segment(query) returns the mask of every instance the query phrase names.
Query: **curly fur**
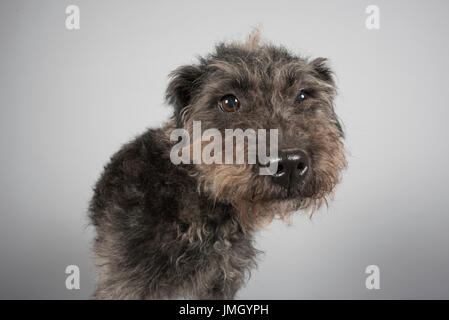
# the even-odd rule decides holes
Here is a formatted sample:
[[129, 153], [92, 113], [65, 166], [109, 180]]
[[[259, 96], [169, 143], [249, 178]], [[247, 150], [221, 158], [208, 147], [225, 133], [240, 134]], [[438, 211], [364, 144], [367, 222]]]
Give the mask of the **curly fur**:
[[[291, 54], [284, 48], [261, 42], [256, 33], [245, 43], [218, 44], [214, 53], [199, 59], [198, 64], [180, 67], [171, 74], [171, 80], [167, 89], [167, 100], [174, 108], [173, 118], [161, 129], [150, 129], [126, 145], [111, 158], [96, 186], [90, 206], [90, 218], [97, 231], [94, 249], [100, 271], [95, 299], [152, 299], [171, 298], [232, 299], [245, 281], [251, 268], [255, 267], [258, 250], [254, 248], [253, 237], [257, 228], [277, 216], [286, 219], [295, 211], [317, 208], [330, 197], [335, 186], [340, 180], [340, 173], [346, 165], [343, 143], [343, 133], [332, 104], [336, 91], [331, 71], [322, 57], [311, 61]], [[279, 149], [298, 148], [308, 151], [312, 164], [307, 178], [290, 196], [285, 190], [271, 181], [271, 177], [256, 174], [257, 165], [197, 164], [176, 166], [170, 161], [169, 154], [174, 143], [169, 140], [171, 130], [181, 127], [191, 131], [193, 120], [201, 121], [203, 129], [216, 128], [223, 132], [226, 128], [279, 129]], [[227, 114], [217, 109], [217, 100], [229, 92], [238, 96], [242, 104], [241, 111]], [[299, 89], [307, 91], [311, 98], [298, 105], [293, 102]]]

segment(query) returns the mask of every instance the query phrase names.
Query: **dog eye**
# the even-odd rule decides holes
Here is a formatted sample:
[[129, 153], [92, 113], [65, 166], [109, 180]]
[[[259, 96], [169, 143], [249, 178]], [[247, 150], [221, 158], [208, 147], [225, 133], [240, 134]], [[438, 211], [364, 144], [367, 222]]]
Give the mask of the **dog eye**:
[[296, 97], [296, 101], [300, 103], [306, 99], [307, 98], [306, 94], [302, 91], [299, 91]]
[[219, 103], [218, 103], [221, 110], [225, 112], [232, 112], [237, 111], [240, 107], [240, 103], [238, 99], [233, 95], [231, 94], [230, 94], [223, 96], [219, 101]]

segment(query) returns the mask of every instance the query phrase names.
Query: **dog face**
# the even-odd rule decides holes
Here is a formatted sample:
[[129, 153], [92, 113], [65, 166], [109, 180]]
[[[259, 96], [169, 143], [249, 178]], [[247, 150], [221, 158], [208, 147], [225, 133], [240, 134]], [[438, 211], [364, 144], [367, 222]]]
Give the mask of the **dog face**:
[[[259, 175], [260, 164], [194, 164], [201, 190], [215, 199], [233, 204], [247, 220], [272, 219], [276, 214], [287, 215], [295, 210], [320, 206], [339, 181], [341, 171], [346, 165], [343, 143], [343, 132], [333, 108], [333, 101], [336, 91], [331, 71], [323, 58], [308, 61], [293, 55], [283, 48], [261, 43], [256, 35], [252, 35], [247, 43], [219, 44], [214, 53], [200, 60], [197, 65], [183, 66], [174, 71], [167, 92], [167, 99], [175, 108], [174, 117], [178, 127], [186, 129], [192, 134], [193, 121], [200, 121], [202, 130], [217, 129], [226, 137], [226, 129], [256, 130], [261, 129], [278, 129], [277, 156], [270, 160], [276, 162], [277, 170], [271, 175]], [[248, 155], [250, 142], [246, 141], [243, 151]], [[273, 143], [267, 139], [262, 142], [268, 144]]]

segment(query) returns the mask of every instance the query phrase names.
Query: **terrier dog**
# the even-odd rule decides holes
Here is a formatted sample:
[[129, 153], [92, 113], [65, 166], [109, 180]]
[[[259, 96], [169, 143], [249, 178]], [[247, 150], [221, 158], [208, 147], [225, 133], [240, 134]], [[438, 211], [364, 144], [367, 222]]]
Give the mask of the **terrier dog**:
[[[166, 93], [167, 102], [175, 109], [172, 117], [161, 129], [150, 129], [122, 147], [110, 160], [95, 187], [88, 213], [97, 233], [94, 245], [94, 251], [100, 271], [97, 287], [93, 297], [99, 299], [162, 299], [185, 298], [208, 299], [232, 299], [246, 279], [259, 251], [254, 246], [254, 235], [260, 227], [277, 217], [288, 220], [292, 213], [303, 210], [316, 210], [331, 197], [346, 165], [342, 128], [334, 111], [333, 102], [336, 92], [333, 75], [324, 58], [306, 59], [291, 53], [283, 47], [261, 41], [257, 32], [250, 35], [247, 41], [218, 44], [213, 53], [199, 59], [197, 64], [183, 66], [173, 71]], [[184, 129], [192, 135], [195, 121], [200, 121], [203, 129], [216, 128], [220, 133], [230, 129], [276, 129], [278, 134], [277, 156], [269, 158], [278, 168], [270, 175], [263, 175], [258, 172], [262, 164], [245, 162], [237, 164], [193, 162], [174, 164], [171, 157], [173, 148], [179, 141], [170, 136], [174, 129]], [[248, 142], [242, 150], [248, 153]]]

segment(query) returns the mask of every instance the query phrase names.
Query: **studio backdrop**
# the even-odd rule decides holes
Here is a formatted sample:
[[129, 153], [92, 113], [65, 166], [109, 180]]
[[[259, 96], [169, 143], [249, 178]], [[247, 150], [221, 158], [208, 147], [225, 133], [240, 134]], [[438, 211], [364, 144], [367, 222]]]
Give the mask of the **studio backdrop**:
[[[449, 298], [449, 204], [447, 192], [449, 153], [448, 57], [449, 1], [361, 1], [355, 0], [333, 1], [99, 1], [1, 0], [0, 8], [0, 299], [89, 299], [94, 291], [97, 274], [92, 249], [95, 232], [88, 219], [88, 207], [95, 184], [110, 156], [124, 144], [147, 129], [160, 127], [173, 113], [164, 100], [169, 73], [179, 66], [198, 62], [196, 57], [211, 52], [217, 42], [243, 41], [256, 26], [260, 29], [262, 39], [286, 47], [289, 51], [302, 57], [326, 57], [334, 72], [338, 93], [334, 106], [344, 129], [348, 165], [331, 201], [312, 216], [308, 213], [295, 214], [290, 225], [276, 221], [257, 232], [255, 247], [263, 251], [249, 281], [237, 294], [237, 299], [432, 299]], [[79, 281], [69, 278], [75, 274]]]

